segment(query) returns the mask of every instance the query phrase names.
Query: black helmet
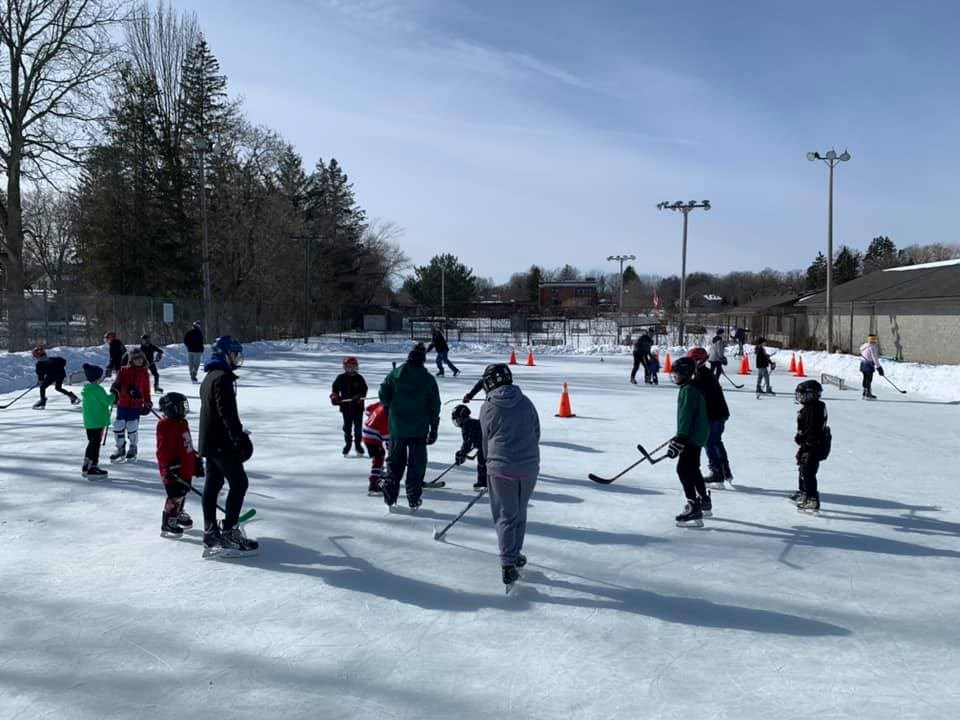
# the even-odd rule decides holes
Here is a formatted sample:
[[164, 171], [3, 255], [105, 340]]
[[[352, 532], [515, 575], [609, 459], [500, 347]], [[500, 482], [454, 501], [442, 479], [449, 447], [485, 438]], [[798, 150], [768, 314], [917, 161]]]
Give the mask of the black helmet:
[[144, 334], [141, 336], [141, 340], [145, 342], [149, 342], [151, 338], [152, 337], [148, 334]]
[[819, 400], [822, 394], [823, 389], [821, 384], [817, 380], [810, 379], [797, 384], [795, 391], [795, 399], [797, 403], [801, 403], [813, 402]]
[[470, 408], [463, 404], [458, 404], [453, 410], [451, 416], [452, 419], [455, 424], [459, 425], [464, 421], [470, 417]]
[[684, 384], [694, 377], [697, 365], [695, 359], [688, 357], [680, 357], [673, 363], [671, 373], [676, 384]]
[[490, 364], [484, 369], [482, 379], [484, 390], [488, 393], [500, 386], [512, 384], [512, 374], [508, 365], [504, 363]]
[[166, 417], [179, 420], [184, 418], [189, 412], [189, 405], [187, 397], [180, 393], [174, 392], [169, 392], [161, 397], [159, 401], [159, 407], [162, 414]]

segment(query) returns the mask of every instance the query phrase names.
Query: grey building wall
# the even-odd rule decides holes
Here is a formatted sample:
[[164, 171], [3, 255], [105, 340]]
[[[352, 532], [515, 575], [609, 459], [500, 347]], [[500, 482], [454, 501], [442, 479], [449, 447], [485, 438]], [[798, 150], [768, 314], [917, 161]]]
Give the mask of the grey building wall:
[[[886, 301], [867, 303], [843, 303], [834, 305], [834, 333], [837, 344], [843, 352], [856, 353], [869, 334], [878, 334], [881, 355], [904, 361], [943, 364], [960, 364], [960, 299], [904, 301]], [[820, 343], [826, 344], [826, 316], [824, 312], [811, 309], [809, 313], [809, 333]]]

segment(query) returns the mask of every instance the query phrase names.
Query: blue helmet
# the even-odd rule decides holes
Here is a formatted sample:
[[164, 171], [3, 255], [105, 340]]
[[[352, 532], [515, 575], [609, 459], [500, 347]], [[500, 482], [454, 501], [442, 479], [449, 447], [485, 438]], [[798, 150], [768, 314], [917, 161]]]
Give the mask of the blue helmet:
[[242, 344], [230, 335], [225, 335], [217, 338], [213, 344], [212, 349], [212, 357], [222, 359], [229, 363], [234, 368], [241, 367], [243, 359], [242, 355], [243, 351]]

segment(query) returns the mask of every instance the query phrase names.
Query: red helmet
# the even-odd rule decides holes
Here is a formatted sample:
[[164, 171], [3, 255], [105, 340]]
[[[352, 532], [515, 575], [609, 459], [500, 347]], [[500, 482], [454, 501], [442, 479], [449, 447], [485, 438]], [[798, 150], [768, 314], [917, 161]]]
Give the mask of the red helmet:
[[32, 356], [37, 359], [40, 359], [46, 357], [46, 353], [44, 348], [41, 344], [32, 349]]
[[109, 341], [111, 341], [117, 338], [116, 332], [112, 331], [109, 331], [104, 334], [104, 340]]
[[696, 347], [689, 350], [686, 357], [693, 359], [699, 366], [708, 361], [709, 356], [708, 351], [701, 347]]
[[345, 370], [350, 366], [356, 369], [358, 368], [358, 361], [356, 357], [352, 356], [347, 356], [343, 358], [342, 364]]

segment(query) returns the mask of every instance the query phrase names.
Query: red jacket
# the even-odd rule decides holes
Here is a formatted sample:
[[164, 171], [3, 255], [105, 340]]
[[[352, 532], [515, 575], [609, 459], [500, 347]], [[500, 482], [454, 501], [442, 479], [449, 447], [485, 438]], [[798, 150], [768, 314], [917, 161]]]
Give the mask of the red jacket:
[[196, 452], [193, 445], [189, 425], [185, 419], [180, 420], [164, 417], [156, 425], [156, 437], [157, 457], [159, 472], [165, 483], [171, 465], [180, 465], [178, 475], [184, 480], [189, 481], [194, 477]]
[[362, 439], [365, 444], [374, 445], [380, 445], [389, 441], [389, 417], [388, 412], [381, 403], [377, 402], [368, 407], [366, 413], [367, 416], [362, 431]]
[[[132, 365], [128, 365], [120, 369], [111, 387], [118, 390], [117, 406], [122, 407], [140, 409], [144, 406], [144, 401], [149, 402], [151, 398], [150, 393], [150, 376], [147, 368]], [[141, 397], [137, 399], [132, 398], [127, 391], [132, 387], [138, 390]]]

